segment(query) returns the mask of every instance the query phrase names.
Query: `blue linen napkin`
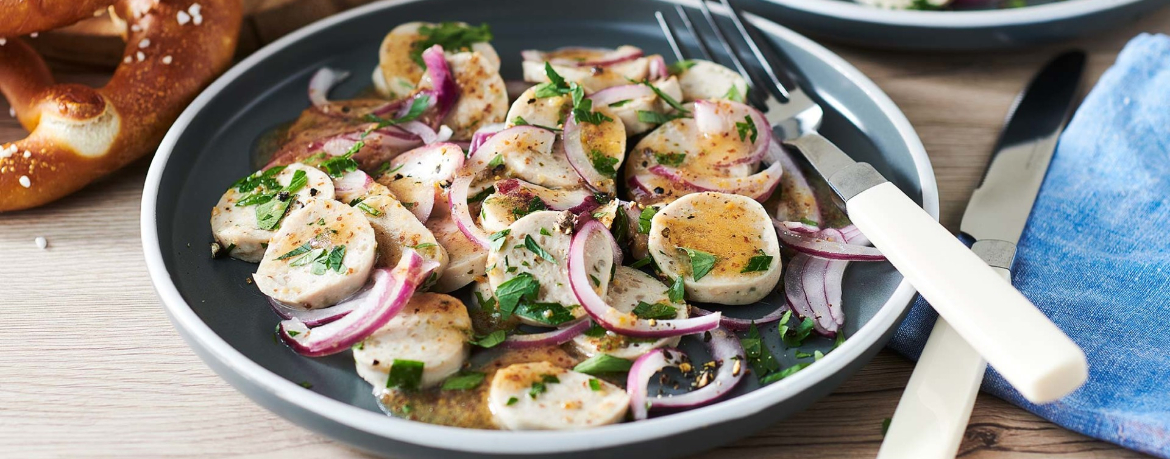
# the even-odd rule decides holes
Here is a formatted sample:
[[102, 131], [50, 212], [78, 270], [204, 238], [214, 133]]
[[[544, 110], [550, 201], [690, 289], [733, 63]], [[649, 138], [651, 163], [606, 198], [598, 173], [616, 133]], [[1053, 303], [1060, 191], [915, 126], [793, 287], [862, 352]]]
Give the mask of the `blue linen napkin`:
[[[1090, 375], [1085, 386], [1057, 402], [1041, 405], [1029, 404], [993, 370], [985, 376], [982, 389], [1066, 428], [1128, 448], [1170, 459], [1170, 36], [1144, 34], [1132, 39], [1076, 112], [1061, 140], [1020, 242], [1013, 269], [1013, 284], [1087, 352]], [[917, 361], [937, 314], [920, 297], [895, 335], [890, 347]]]

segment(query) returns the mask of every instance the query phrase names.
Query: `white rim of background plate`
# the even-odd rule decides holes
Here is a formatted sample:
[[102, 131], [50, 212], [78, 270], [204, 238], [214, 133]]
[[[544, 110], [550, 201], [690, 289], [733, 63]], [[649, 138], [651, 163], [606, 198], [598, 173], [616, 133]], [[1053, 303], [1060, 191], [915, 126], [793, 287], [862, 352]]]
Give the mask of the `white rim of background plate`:
[[[449, 427], [399, 419], [353, 406], [305, 389], [250, 360], [222, 339], [199, 318], [179, 293], [164, 264], [157, 230], [155, 210], [162, 175], [178, 139], [199, 111], [230, 83], [263, 60], [297, 41], [335, 24], [372, 12], [422, 0], [393, 0], [366, 5], [317, 21], [264, 47], [233, 67], [201, 93], [180, 116], [162, 141], [149, 169], [144, 189], [141, 214], [141, 230], [147, 267], [152, 281], [176, 327], [184, 329], [192, 338], [191, 346], [201, 346], [209, 356], [277, 399], [302, 408], [326, 420], [367, 434], [436, 449], [489, 454], [540, 454], [580, 451], [625, 445], [699, 429], [757, 413], [808, 388], [842, 369], [857, 358], [887, 330], [892, 327], [916, 291], [904, 279], [877, 313], [839, 348], [815, 364], [789, 378], [740, 396], [708, 406], [649, 420], [575, 431], [496, 431]], [[892, 121], [915, 162], [923, 194], [923, 207], [933, 218], [938, 219], [937, 187], [927, 154], [913, 128], [899, 109], [874, 83], [841, 58], [799, 34], [752, 15], [749, 20], [762, 30], [797, 45], [823, 60], [865, 91]], [[696, 4], [689, 0], [669, 0], [674, 2]]]
[[1017, 8], [969, 11], [929, 11], [884, 9], [855, 3], [851, 0], [757, 0], [774, 3], [790, 8], [820, 15], [862, 22], [902, 26], [963, 29], [1041, 23], [1069, 19], [1141, 2], [1146, 0], [1068, 0], [1054, 3]]

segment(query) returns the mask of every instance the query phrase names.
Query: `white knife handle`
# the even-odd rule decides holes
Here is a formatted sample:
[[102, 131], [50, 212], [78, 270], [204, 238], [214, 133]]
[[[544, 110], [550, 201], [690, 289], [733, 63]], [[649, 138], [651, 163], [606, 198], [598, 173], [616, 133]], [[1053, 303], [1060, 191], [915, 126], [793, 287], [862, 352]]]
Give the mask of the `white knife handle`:
[[[965, 432], [987, 364], [944, 319], [939, 318], [936, 322], [894, 414], [878, 454], [877, 459], [950, 459], [956, 456]], [[993, 268], [1006, 280], [1010, 281], [1010, 271], [1002, 268]]]
[[851, 220], [907, 279], [964, 340], [994, 367], [1014, 387], [1027, 399], [1035, 403], [1046, 403], [1063, 397], [1082, 385], [1087, 378], [1087, 362], [1083, 351], [1029, 301], [990, 267], [891, 183], [886, 182], [861, 191], [847, 200], [846, 209]]

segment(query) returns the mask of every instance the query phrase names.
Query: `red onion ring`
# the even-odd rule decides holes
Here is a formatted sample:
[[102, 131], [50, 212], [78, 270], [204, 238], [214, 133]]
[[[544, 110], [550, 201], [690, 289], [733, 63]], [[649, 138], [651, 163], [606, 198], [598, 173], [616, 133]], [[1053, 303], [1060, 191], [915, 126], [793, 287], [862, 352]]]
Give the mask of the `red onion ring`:
[[515, 335], [510, 335], [498, 347], [509, 349], [516, 349], [559, 345], [571, 340], [591, 327], [591, 322], [586, 319], [579, 319], [565, 327], [542, 333], [535, 334]]
[[694, 104], [694, 117], [696, 126], [701, 133], [713, 137], [723, 137], [737, 134], [735, 123], [739, 122], [746, 117], [750, 116], [756, 128], [757, 134], [756, 141], [752, 143], [750, 152], [746, 155], [716, 164], [715, 167], [728, 167], [740, 164], [755, 164], [764, 159], [770, 147], [774, 143], [772, 130], [767, 120], [760, 111], [745, 104], [728, 100], [697, 100]]
[[399, 263], [391, 270], [381, 269], [375, 270], [372, 277], [373, 285], [366, 295], [361, 295], [359, 304], [355, 305], [352, 311], [339, 319], [315, 328], [309, 328], [306, 324], [295, 318], [283, 321], [279, 324], [279, 333], [283, 341], [299, 354], [312, 357], [331, 355], [345, 350], [369, 336], [390, 321], [407, 303], [416, 289], [439, 264], [433, 261], [425, 260], [416, 252], [411, 250], [405, 253]]
[[782, 162], [776, 161], [764, 170], [746, 177], [697, 176], [689, 171], [659, 164], [649, 167], [650, 172], [656, 175], [670, 180], [686, 187], [700, 191], [711, 191], [748, 196], [758, 201], [764, 201], [774, 192], [780, 181], [783, 171]]
[[439, 134], [429, 126], [419, 121], [409, 121], [407, 122], [396, 125], [399, 129], [408, 132], [417, 136], [421, 139], [424, 145], [434, 144], [439, 138]]
[[427, 73], [434, 87], [434, 95], [432, 99], [435, 111], [434, 117], [436, 126], [444, 119], [460, 96], [460, 89], [454, 78], [446, 60], [443, 48], [439, 45], [434, 45], [423, 52], [421, 57], [427, 68]]
[[663, 320], [647, 320], [639, 318], [631, 313], [623, 313], [607, 304], [593, 289], [587, 274], [585, 258], [588, 238], [595, 234], [613, 240], [613, 235], [599, 221], [591, 220], [582, 225], [572, 239], [570, 244], [568, 265], [569, 271], [570, 288], [582, 306], [597, 323], [606, 329], [622, 335], [643, 338], [660, 338], [678, 336], [707, 331], [718, 327], [721, 314], [717, 313], [707, 316], [695, 318]]
[[350, 313], [368, 297], [372, 289], [366, 288], [348, 299], [328, 308], [316, 309], [307, 309], [300, 307], [287, 305], [267, 296], [267, 300], [273, 311], [283, 319], [294, 319], [298, 320], [308, 327], [315, 327], [335, 321]]
[[498, 132], [505, 128], [505, 124], [501, 123], [493, 123], [481, 127], [474, 132], [471, 141], [466, 150], [469, 157], [485, 142]]
[[[779, 320], [783, 314], [789, 307], [786, 302], [781, 304], [776, 309], [759, 318], [753, 319], [745, 319], [723, 316], [720, 322], [720, 326], [727, 329], [735, 332], [746, 331], [754, 324], [759, 325], [771, 323]], [[714, 312], [692, 305], [689, 307], [692, 316], [704, 316], [712, 314]]]
[[334, 179], [333, 181], [336, 199], [341, 202], [348, 203], [354, 199], [364, 196], [370, 189], [375, 182], [372, 177], [360, 170], [354, 170]]
[[813, 234], [807, 233], [807, 225], [799, 222], [784, 222], [772, 221], [776, 227], [778, 236], [786, 245], [799, 252], [820, 258], [851, 261], [882, 261], [886, 259], [879, 250], [873, 247], [855, 245], [839, 242], [848, 239], [840, 229], [825, 229]]
[[[633, 60], [643, 56], [643, 50], [630, 46], [621, 46], [613, 50], [600, 48], [567, 47], [547, 52], [535, 50], [522, 50], [521, 55], [523, 60], [531, 62], [548, 62], [554, 65], [569, 67], [603, 67]], [[566, 53], [575, 54], [582, 54], [586, 53], [597, 54], [597, 58], [579, 60], [556, 57], [557, 55]]]
[[607, 106], [610, 104], [626, 100], [632, 100], [647, 97], [656, 97], [655, 92], [648, 86], [641, 84], [631, 84], [627, 85], [616, 86], [603, 89], [589, 96], [595, 106]]
[[630, 409], [635, 421], [647, 419], [650, 406], [648, 400], [649, 383], [652, 377], [667, 366], [676, 366], [681, 358], [676, 354], [683, 354], [677, 349], [671, 348], [661, 349], [652, 350], [638, 357], [631, 366], [627, 376], [627, 389], [630, 399]]
[[714, 402], [732, 390], [742, 380], [748, 369], [744, 350], [739, 340], [733, 333], [721, 328], [717, 328], [710, 331], [710, 339], [706, 342], [712, 358], [719, 367], [715, 375], [707, 385], [684, 394], [674, 395], [663, 397], [661, 396], [648, 400], [649, 408], [669, 408], [673, 409], [697, 407]]
[[601, 191], [610, 179], [602, 174], [593, 167], [592, 162], [585, 151], [583, 138], [580, 125], [575, 119], [574, 115], [570, 113], [563, 125], [563, 145], [566, 156], [570, 164], [589, 188], [595, 191]]
[[648, 77], [650, 81], [655, 81], [667, 79], [670, 75], [669, 70], [662, 55], [654, 55], [649, 57], [649, 68]]
[[[814, 257], [801, 252], [791, 260], [784, 277], [786, 299], [789, 306], [796, 315], [802, 318], [811, 317], [814, 321], [814, 328], [819, 334], [830, 337], [835, 336], [845, 319], [842, 307], [842, 280], [849, 261]], [[834, 242], [857, 245], [868, 244], [868, 239], [855, 228], [851, 228], [848, 237], [845, 232], [833, 229], [822, 230], [819, 235]]]
[[317, 108], [322, 108], [329, 104], [328, 95], [329, 91], [338, 83], [346, 79], [350, 74], [348, 71], [323, 67], [316, 71], [310, 80], [308, 88], [308, 97], [312, 105]]
[[[468, 239], [484, 248], [489, 248], [488, 237], [485, 231], [475, 224], [467, 201], [470, 188], [475, 179], [486, 170], [491, 159], [487, 158], [488, 154], [480, 153], [472, 155], [465, 164], [464, 168], [453, 181], [448, 191], [448, 200], [452, 218], [460, 230]], [[484, 150], [488, 152], [503, 151], [512, 142], [520, 136], [533, 136], [533, 147], [545, 151], [551, 151], [557, 135], [551, 131], [533, 126], [524, 125], [510, 128], [498, 132], [480, 146], [476, 151]]]
[[446, 183], [454, 178], [465, 163], [463, 151], [457, 144], [444, 142], [442, 143], [435, 143], [410, 150], [395, 157], [390, 162], [391, 170], [395, 170], [397, 174], [430, 183]]

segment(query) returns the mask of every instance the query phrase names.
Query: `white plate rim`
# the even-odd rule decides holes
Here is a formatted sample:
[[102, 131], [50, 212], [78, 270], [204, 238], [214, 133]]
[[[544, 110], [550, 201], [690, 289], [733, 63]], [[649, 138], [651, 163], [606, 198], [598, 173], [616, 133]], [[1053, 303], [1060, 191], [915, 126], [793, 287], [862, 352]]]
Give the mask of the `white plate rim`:
[[796, 10], [827, 17], [831, 17], [859, 22], [897, 26], [952, 29], [975, 29], [1002, 26], [1015, 26], [1067, 20], [1142, 2], [1146, 0], [1068, 0], [1061, 2], [1010, 9], [966, 11], [928, 11], [883, 9], [840, 0], [755, 0], [772, 3]]

